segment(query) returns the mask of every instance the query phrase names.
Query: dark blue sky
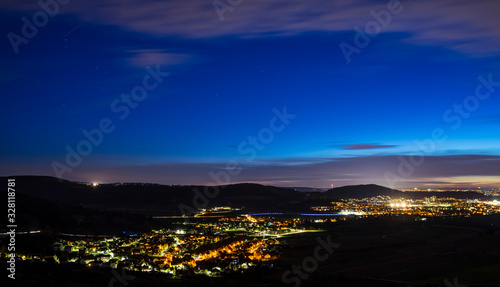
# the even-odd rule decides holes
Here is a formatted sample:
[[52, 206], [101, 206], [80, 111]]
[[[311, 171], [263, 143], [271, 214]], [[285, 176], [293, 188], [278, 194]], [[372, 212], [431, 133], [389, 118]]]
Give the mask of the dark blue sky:
[[[248, 181], [283, 186], [303, 186], [324, 187], [360, 183], [374, 183], [403, 187], [500, 186], [500, 82], [500, 22], [494, 12], [500, 8], [496, 1], [351, 1], [347, 4], [318, 1], [272, 1], [240, 1], [220, 18], [211, 1], [82, 1], [54, 2], [50, 9], [58, 12], [47, 18], [47, 25], [37, 25], [33, 20], [43, 21], [44, 10], [34, 1], [5, 1], [0, 4], [0, 31], [3, 36], [0, 73], [2, 131], [0, 173], [4, 175], [23, 174], [41, 174], [86, 181], [144, 181], [171, 184], [207, 184]], [[392, 17], [371, 38], [367, 46], [356, 45], [356, 25], [364, 31], [375, 13]], [[103, 119], [112, 125], [113, 131], [103, 134], [97, 144], [89, 142], [84, 133], [98, 128]], [[143, 78], [148, 75], [151, 86], [141, 101], [124, 102], [121, 95], [144, 89]], [[38, 28], [32, 38], [23, 35], [24, 18]], [[346, 58], [340, 47], [343, 42], [358, 50]], [[68, 161], [68, 150], [76, 150], [78, 160]], [[164, 75], [157, 84], [148, 69]], [[238, 166], [237, 171], [227, 169], [228, 162]], [[399, 13], [391, 13], [388, 4], [398, 8]], [[93, 149], [84, 155], [80, 147]], [[284, 118], [284, 109], [290, 116]]]

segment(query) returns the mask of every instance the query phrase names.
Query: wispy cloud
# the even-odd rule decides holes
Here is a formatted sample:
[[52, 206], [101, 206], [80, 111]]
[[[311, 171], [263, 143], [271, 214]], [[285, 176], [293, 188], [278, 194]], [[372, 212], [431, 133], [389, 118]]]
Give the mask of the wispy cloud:
[[[333, 158], [320, 160], [307, 158], [306, 159], [294, 158], [275, 160], [271, 159], [248, 165], [243, 161], [238, 164], [242, 169], [241, 173], [230, 178], [232, 182], [254, 182], [275, 185], [279, 185], [286, 181], [288, 186], [301, 186], [326, 187], [333, 183], [336, 186], [351, 184], [359, 184], [374, 183], [382, 185], [388, 185], [385, 175], [386, 171], [397, 173], [397, 168], [401, 162], [399, 156], [394, 155], [386, 156], [370, 156], [346, 158]], [[423, 182], [436, 181], [446, 182], [450, 184], [435, 184], [439, 186], [463, 185], [470, 183], [474, 186], [481, 182], [492, 185], [494, 180], [500, 185], [500, 156], [488, 155], [452, 155], [448, 156], [427, 156], [423, 165], [415, 168], [414, 174], [396, 187], [401, 188], [415, 185], [422, 186], [428, 186]], [[213, 179], [209, 176], [209, 172], [217, 172], [225, 169], [226, 163], [183, 164], [160, 164], [153, 166], [123, 166], [107, 168], [109, 174], [109, 170], [117, 172], [113, 176], [120, 178], [130, 177], [139, 179], [144, 177], [156, 182], [187, 184], [195, 183], [202, 184], [213, 184]]]
[[[373, 156], [319, 159], [315, 158], [301, 158], [271, 159], [250, 164], [246, 164], [244, 160], [239, 162], [237, 166], [242, 169], [238, 175], [230, 176], [230, 183], [243, 182], [254, 182], [264, 184], [294, 186], [327, 187], [333, 184], [337, 186], [352, 184], [364, 184], [371, 183], [386, 185], [385, 172], [389, 171], [397, 174], [397, 169], [401, 162], [399, 155], [389, 155], [385, 156]], [[414, 174], [394, 187], [398, 188], [413, 187], [448, 187], [495, 186], [500, 185], [500, 156], [490, 155], [449, 155], [447, 156], [426, 156], [423, 166], [415, 167]], [[139, 165], [129, 164], [104, 163], [94, 164], [90, 162], [71, 174], [69, 179], [90, 181], [119, 182], [142, 181], [169, 184], [213, 184], [214, 180], [210, 177], [209, 172], [217, 173], [226, 169], [226, 162], [208, 163], [180, 163], [148, 164], [143, 162]], [[20, 165], [0, 166], [0, 173], [7, 174], [42, 174], [53, 175], [51, 170], [44, 171], [45, 166], [37, 167], [33, 165], [28, 166]]]
[[150, 65], [155, 65], [159, 64], [163, 66], [168, 66], [180, 64], [188, 60], [190, 56], [185, 54], [171, 53], [167, 51], [159, 49], [139, 49], [137, 50], [130, 50], [127, 52], [131, 55], [129, 59], [129, 63], [134, 66], [139, 67], [144, 67]]
[[[271, 35], [294, 35], [306, 32], [317, 31], [324, 32], [353, 31], [354, 26], [362, 26], [373, 18], [369, 11], [386, 9], [387, 1], [371, 1], [367, 0], [337, 1], [314, 0], [308, 1], [294, 0], [268, 1], [262, 0], [244, 1], [233, 10], [225, 13], [224, 17], [225, 21], [221, 22], [213, 6], [212, 1], [198, 0], [185, 1], [179, 0], [164, 1], [156, 0], [143, 1], [135, 0], [91, 0], [87, 1], [73, 1], [61, 8], [61, 13], [75, 14], [85, 21], [91, 21], [103, 24], [120, 26], [124, 29], [160, 36], [173, 36], [187, 38], [208, 38], [229, 36], [242, 37], [263, 37]], [[497, 53], [500, 45], [500, 22], [497, 15], [500, 8], [500, 2], [495, 0], [480, 0], [476, 1], [458, 0], [420, 0], [418, 1], [400, 1], [404, 9], [399, 15], [392, 15], [392, 21], [382, 32], [401, 32], [407, 35], [406, 41], [416, 44], [435, 45], [443, 46], [463, 52], [477, 55]], [[40, 9], [35, 1], [27, 0], [3, 1], [0, 6], [5, 9]]]
[[397, 145], [389, 145], [373, 144], [367, 143], [369, 144], [353, 144], [339, 145], [337, 146], [345, 150], [362, 150], [375, 149], [379, 149], [388, 148], [397, 147]]

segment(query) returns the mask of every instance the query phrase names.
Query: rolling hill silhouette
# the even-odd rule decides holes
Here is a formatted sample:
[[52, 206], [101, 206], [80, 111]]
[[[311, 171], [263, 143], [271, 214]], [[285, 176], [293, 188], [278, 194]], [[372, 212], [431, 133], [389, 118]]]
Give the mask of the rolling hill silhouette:
[[[220, 186], [205, 186], [165, 185], [145, 183], [118, 183], [102, 184], [95, 186], [89, 183], [70, 181], [48, 176], [14, 176], [8, 178], [16, 178], [16, 191], [46, 200], [50, 200], [62, 204], [108, 210], [128, 210], [151, 214], [163, 214], [168, 213], [180, 215], [181, 211], [178, 206], [183, 205], [195, 208], [200, 208], [227, 205], [234, 207], [243, 207], [250, 211], [259, 211], [268, 212], [272, 211], [287, 212], [308, 210], [312, 204], [328, 204], [333, 200], [352, 198], [364, 198], [384, 195], [396, 198], [418, 198], [434, 196], [441, 197], [470, 198], [485, 198], [483, 194], [472, 192], [404, 192], [373, 184], [345, 186], [331, 189], [324, 192], [300, 192], [293, 189], [249, 183], [243, 183]], [[5, 181], [8, 177], [2, 177]]]

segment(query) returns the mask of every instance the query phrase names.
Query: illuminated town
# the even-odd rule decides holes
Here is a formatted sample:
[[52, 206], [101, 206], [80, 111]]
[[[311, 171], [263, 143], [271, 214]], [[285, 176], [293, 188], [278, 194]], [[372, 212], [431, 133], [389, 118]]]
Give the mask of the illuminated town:
[[220, 276], [223, 272], [227, 273], [250, 268], [254, 266], [273, 266], [266, 263], [277, 258], [279, 250], [279, 242], [272, 238], [248, 238], [240, 236], [231, 236], [226, 234], [212, 235], [192, 234], [193, 230], [178, 230], [174, 231], [166, 230], [155, 230], [148, 234], [132, 235], [128, 238], [122, 237], [78, 239], [79, 240], [62, 239], [54, 244], [54, 251], [60, 251], [61, 257], [53, 257], [59, 262], [75, 262], [84, 264], [91, 268], [98, 267], [124, 268], [130, 270], [148, 272], [161, 272], [177, 276], [184, 274], [204, 274], [208, 276]]
[[[307, 231], [291, 227], [299, 220], [269, 222], [263, 217], [256, 218], [247, 214], [234, 217], [223, 217], [211, 222], [173, 222], [179, 228], [154, 230], [144, 234], [124, 234], [119, 236], [107, 235], [60, 234], [60, 239], [53, 244], [54, 257], [39, 258], [39, 256], [23, 255], [19, 259], [49, 262], [60, 264], [80, 264], [92, 268], [122, 268], [133, 271], [152, 272], [158, 272], [169, 274], [174, 278], [179, 278], [185, 275], [192, 275], [201, 274], [212, 277], [216, 277], [234, 272], [240, 272], [253, 267], [274, 268], [272, 261], [279, 257], [281, 243], [278, 239], [282, 235], [298, 233]], [[206, 210], [201, 210], [199, 214], [204, 214]], [[222, 209], [217, 207], [212, 212]]]
[[202, 274], [211, 277], [219, 277], [236, 272], [240, 273], [252, 268], [275, 268], [274, 262], [280, 257], [282, 247], [286, 242], [287, 236], [304, 233], [319, 231], [327, 224], [337, 224], [371, 216], [412, 216], [420, 220], [425, 220], [429, 217], [487, 215], [500, 214], [500, 202], [471, 199], [438, 198], [434, 196], [421, 199], [390, 198], [388, 195], [362, 199], [346, 199], [332, 202], [328, 205], [310, 207], [310, 213], [269, 213], [239, 214], [241, 209], [224, 206], [198, 210], [200, 212], [193, 217], [173, 216], [157, 216], [156, 220], [165, 220], [170, 228], [153, 230], [144, 234], [100, 235], [89, 235], [61, 233], [58, 240], [52, 246], [55, 255], [43, 258], [30, 255], [19, 255], [20, 259], [34, 260], [64, 264], [80, 264], [90, 268], [121, 268], [133, 271], [163, 273], [175, 278]]
[[421, 199], [407, 199], [401, 198], [395, 199], [388, 196], [379, 196], [375, 197], [362, 199], [348, 199], [337, 202], [333, 202], [327, 206], [312, 206], [311, 210], [325, 212], [340, 211], [340, 214], [349, 215], [377, 216], [386, 215], [410, 215], [423, 217], [442, 216], [455, 216], [488, 215], [500, 213], [500, 202], [495, 200], [489, 201], [474, 199], [438, 198], [434, 196]]

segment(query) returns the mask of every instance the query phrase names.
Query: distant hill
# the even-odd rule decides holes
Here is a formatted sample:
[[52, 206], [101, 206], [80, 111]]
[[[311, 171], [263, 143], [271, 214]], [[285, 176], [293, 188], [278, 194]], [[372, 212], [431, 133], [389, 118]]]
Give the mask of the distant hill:
[[304, 192], [323, 192], [329, 189], [325, 188], [320, 188], [302, 187], [287, 187], [289, 188], [297, 191]]
[[[292, 189], [246, 183], [213, 187], [199, 186], [164, 185], [143, 183], [121, 183], [101, 184], [93, 187], [90, 183], [74, 182], [46, 176], [13, 176], [16, 180], [16, 191], [37, 197], [71, 205], [102, 209], [123, 209], [144, 212], [151, 214], [164, 214], [168, 212], [180, 215], [179, 205], [183, 204], [192, 208], [225, 205], [230, 205], [236, 207], [245, 207], [255, 211], [276, 210], [285, 210], [286, 203], [301, 201], [307, 195]], [[4, 181], [8, 177], [2, 177]]]
[[[284, 188], [248, 183], [235, 184], [222, 186], [194, 186], [166, 185], [143, 183], [120, 183], [102, 184], [95, 186], [89, 183], [69, 181], [47, 176], [16, 176], [8, 178], [16, 178], [16, 192], [30, 195], [34, 197], [65, 205], [106, 210], [126, 210], [151, 215], [163, 215], [168, 214], [182, 215], [186, 209], [194, 210], [198, 208], [228, 205], [234, 207], [244, 207], [246, 212], [288, 212], [309, 211], [310, 206], [328, 204], [333, 200], [352, 198], [365, 198], [383, 195], [398, 198], [418, 198], [434, 196], [439, 197], [474, 198], [485, 198], [484, 194], [473, 192], [404, 192], [373, 184], [347, 186], [330, 189], [324, 192], [308, 192], [300, 191], [290, 188]], [[0, 191], [4, 191], [7, 185], [1, 185]], [[8, 177], [1, 177], [5, 182]]]
[[[144, 231], [163, 223], [150, 217], [156, 215], [182, 215], [183, 211], [192, 212], [198, 208], [228, 205], [233, 207], [244, 208], [242, 212], [287, 212], [291, 213], [304, 212], [311, 212], [310, 206], [329, 205], [332, 201], [348, 198], [363, 198], [384, 195], [395, 197], [418, 198], [434, 196], [439, 197], [472, 198], [483, 198], [487, 196], [473, 192], [404, 192], [376, 185], [363, 185], [347, 186], [331, 189], [325, 192], [312, 192], [298, 191], [294, 189], [246, 183], [213, 187], [199, 186], [176, 186], [144, 183], [122, 183], [102, 184], [95, 186], [89, 183], [69, 181], [47, 176], [13, 176], [9, 177], [0, 177], [1, 182], [7, 183], [7, 178], [16, 178], [16, 219], [21, 230], [44, 230], [51, 236], [58, 233], [93, 234], [120, 234], [124, 231]], [[6, 194], [7, 184], [1, 184], [0, 192]]]
[[461, 199], [481, 199], [488, 198], [488, 196], [474, 191], [460, 192], [449, 191], [439, 192], [405, 192], [373, 184], [366, 185], [354, 185], [346, 186], [330, 189], [325, 192], [325, 196], [330, 199], [339, 199], [354, 198], [358, 199], [379, 196], [390, 196], [396, 198], [418, 199], [421, 198], [434, 196], [440, 198], [451, 197]]
[[367, 185], [353, 185], [334, 188], [327, 190], [324, 194], [329, 198], [335, 199], [350, 198], [364, 198], [384, 195], [394, 197], [404, 197], [404, 193], [401, 191], [373, 184], [369, 184]]

